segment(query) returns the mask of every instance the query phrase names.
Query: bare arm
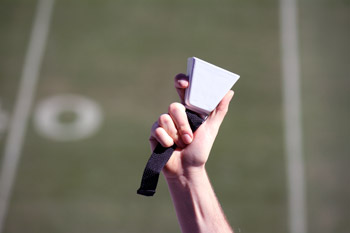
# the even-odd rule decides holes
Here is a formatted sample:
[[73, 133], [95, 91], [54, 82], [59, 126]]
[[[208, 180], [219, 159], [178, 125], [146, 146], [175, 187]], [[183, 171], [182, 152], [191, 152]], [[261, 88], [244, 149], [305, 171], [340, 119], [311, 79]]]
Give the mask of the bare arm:
[[[158, 142], [167, 147], [172, 146], [174, 142], [178, 147], [173, 154], [163, 170], [172, 198], [180, 225], [183, 233], [198, 233], [211, 232], [233, 233], [232, 229], [227, 221], [211, 185], [205, 169], [205, 164], [209, 156], [210, 151], [222, 122], [227, 112], [229, 103], [233, 96], [233, 92], [229, 91], [217, 107], [195, 133], [192, 132], [187, 119], [184, 106], [179, 103], [174, 103], [169, 106], [168, 114], [162, 114], [152, 128], [150, 140], [152, 151]], [[188, 85], [187, 77], [182, 74], [175, 76], [175, 86], [183, 103], [184, 90]]]
[[233, 232], [227, 221], [219, 203], [211, 186], [207, 175], [205, 169], [203, 169], [195, 174], [177, 179], [167, 179], [168, 184], [181, 228], [184, 233], [206, 232], [210, 233], [215, 232], [225, 232], [229, 233]]

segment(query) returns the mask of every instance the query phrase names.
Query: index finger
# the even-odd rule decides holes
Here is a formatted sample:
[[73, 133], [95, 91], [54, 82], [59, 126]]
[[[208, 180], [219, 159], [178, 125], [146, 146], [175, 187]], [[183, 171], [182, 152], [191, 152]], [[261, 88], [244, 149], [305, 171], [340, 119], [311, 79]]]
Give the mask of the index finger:
[[181, 74], [176, 75], [174, 79], [174, 84], [176, 89], [178, 93], [182, 103], [184, 103], [185, 91], [189, 84], [188, 80], [189, 80], [188, 76], [184, 75], [186, 74], [179, 73]]

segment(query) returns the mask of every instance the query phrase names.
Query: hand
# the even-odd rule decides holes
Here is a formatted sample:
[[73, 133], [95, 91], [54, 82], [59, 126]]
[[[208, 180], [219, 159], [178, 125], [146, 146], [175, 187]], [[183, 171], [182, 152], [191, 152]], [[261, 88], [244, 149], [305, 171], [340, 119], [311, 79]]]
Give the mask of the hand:
[[[160, 116], [158, 120], [152, 127], [150, 141], [152, 152], [158, 143], [165, 147], [171, 147], [174, 143], [178, 146], [166, 165], [163, 169], [163, 173], [167, 179], [178, 178], [182, 176], [186, 177], [192, 174], [203, 170], [213, 144], [218, 132], [220, 126], [228, 110], [229, 103], [233, 96], [233, 91], [230, 90], [203, 124], [199, 127], [195, 133], [192, 132], [185, 111], [185, 105], [178, 103], [173, 103], [169, 106], [168, 113]], [[184, 93], [189, 84], [187, 75], [179, 74], [175, 78], [175, 87], [180, 97], [182, 103], [184, 103]]]

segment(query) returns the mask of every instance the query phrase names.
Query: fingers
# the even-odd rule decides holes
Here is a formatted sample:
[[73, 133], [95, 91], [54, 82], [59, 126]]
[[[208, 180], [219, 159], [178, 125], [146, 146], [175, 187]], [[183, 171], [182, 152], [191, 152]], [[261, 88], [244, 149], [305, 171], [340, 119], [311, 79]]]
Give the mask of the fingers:
[[171, 147], [174, 143], [174, 141], [165, 130], [165, 129], [159, 126], [158, 122], [155, 122], [152, 127], [151, 134], [151, 136], [149, 140], [151, 144], [152, 150], [156, 147], [158, 141], [163, 147]]
[[193, 139], [193, 133], [190, 127], [185, 110], [184, 105], [178, 103], [174, 103], [169, 106], [169, 113], [161, 115], [156, 123], [152, 127], [150, 141], [153, 150], [155, 147], [158, 141], [162, 146], [167, 147], [171, 147], [174, 143], [183, 149], [186, 145], [191, 143]]
[[175, 124], [177, 130], [182, 140], [185, 144], [189, 144], [191, 143], [193, 138], [193, 134], [189, 124], [187, 116], [185, 110], [186, 110], [184, 105], [178, 103], [174, 103], [169, 106], [169, 113]]
[[181, 74], [181, 73], [177, 75], [176, 75], [174, 79], [174, 84], [176, 89], [178, 93], [182, 103], [184, 103], [185, 91], [185, 90], [188, 86], [189, 85], [188, 78], [185, 74]]
[[159, 127], [162, 127], [167, 133], [174, 141], [178, 141], [179, 139], [179, 137], [178, 132], [174, 123], [170, 115], [168, 114], [164, 114], [160, 116], [158, 120]]

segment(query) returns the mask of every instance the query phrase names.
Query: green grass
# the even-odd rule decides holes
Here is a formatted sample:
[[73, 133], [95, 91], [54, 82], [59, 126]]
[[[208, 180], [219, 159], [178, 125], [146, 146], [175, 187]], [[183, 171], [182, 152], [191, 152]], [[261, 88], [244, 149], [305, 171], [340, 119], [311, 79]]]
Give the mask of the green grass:
[[[241, 78], [235, 86], [235, 96], [214, 147], [207, 166], [213, 185], [229, 220], [237, 232], [281, 233], [287, 231], [287, 197], [283, 143], [283, 130], [279, 40], [278, 1], [171, 1], [63, 1], [56, 1], [47, 46], [34, 106], [41, 100], [57, 94], [74, 93], [86, 96], [98, 102], [103, 109], [104, 119], [102, 126], [95, 135], [80, 141], [56, 142], [38, 135], [31, 116], [4, 232], [133, 232], [180, 232], [165, 182], [161, 177], [156, 197], [146, 198], [136, 195], [144, 166], [150, 153], [147, 141], [151, 125], [170, 103], [178, 100], [173, 85], [173, 77], [178, 73], [186, 71], [186, 58], [196, 56], [240, 74]], [[344, 204], [349, 202], [349, 189], [346, 181], [349, 150], [348, 144], [349, 134], [349, 69], [347, 64], [349, 60], [349, 2], [339, 0], [320, 4], [304, 3], [300, 5], [301, 46], [303, 81], [303, 97], [306, 169], [308, 189], [310, 232], [348, 232], [350, 227], [346, 219], [350, 209]], [[12, 112], [34, 13], [36, 1], [3, 1], [0, 5], [0, 99], [7, 111]], [[0, 140], [0, 150], [4, 148], [5, 134]], [[66, 114], [64, 120], [73, 117]]]

